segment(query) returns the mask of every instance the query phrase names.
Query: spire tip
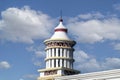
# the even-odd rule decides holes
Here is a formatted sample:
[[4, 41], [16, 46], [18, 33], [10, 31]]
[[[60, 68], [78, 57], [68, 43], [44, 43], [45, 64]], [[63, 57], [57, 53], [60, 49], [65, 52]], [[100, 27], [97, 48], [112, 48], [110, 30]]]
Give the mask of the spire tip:
[[62, 15], [62, 9], [60, 12], [60, 20], [58, 21], [63, 22]]

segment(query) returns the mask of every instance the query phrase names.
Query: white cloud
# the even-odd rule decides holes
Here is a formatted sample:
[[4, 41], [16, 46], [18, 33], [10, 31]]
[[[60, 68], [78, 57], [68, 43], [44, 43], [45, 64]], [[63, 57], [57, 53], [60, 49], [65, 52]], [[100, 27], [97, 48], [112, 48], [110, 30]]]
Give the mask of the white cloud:
[[0, 39], [16, 42], [20, 42], [31, 43], [35, 42], [33, 40], [37, 39], [48, 38], [48, 35], [49, 37], [51, 33], [50, 32], [52, 28], [54, 23], [54, 19], [50, 18], [51, 17], [46, 14], [42, 13], [43, 12], [33, 10], [28, 7], [24, 6], [26, 7], [20, 8], [22, 9], [16, 8], [9, 8], [6, 10], [1, 12], [2, 21], [1, 19], [0, 22]]
[[21, 78], [20, 78], [19, 80], [25, 80]]
[[[76, 41], [77, 39], [77, 42], [90, 43], [101, 42], [105, 40], [120, 40], [120, 34], [119, 36], [120, 32], [120, 25], [119, 27], [120, 23], [120, 19], [119, 19], [115, 17], [114, 18], [112, 17], [104, 19], [92, 19], [84, 21], [78, 21], [78, 20], [73, 18], [72, 22], [71, 19], [69, 23], [67, 26], [68, 26], [70, 31], [69, 31], [73, 36]], [[78, 15], [77, 17], [79, 17]]]
[[[87, 60], [88, 58], [89, 60], [89, 56], [83, 51], [77, 51], [76, 53], [75, 51], [74, 57], [76, 61], [74, 62], [83, 62]], [[79, 56], [78, 57], [78, 55], [79, 55]]]
[[78, 65], [74, 67], [76, 68], [82, 72], [91, 72], [103, 70], [114, 69], [120, 68], [120, 63], [119, 65], [120, 61], [120, 58], [116, 58], [112, 57], [114, 58], [109, 58], [109, 57], [104, 59], [103, 61], [99, 61], [94, 57], [90, 55], [89, 55], [83, 51], [79, 51], [75, 52], [74, 56], [75, 54], [74, 58], [76, 61], [75, 60], [75, 65]]
[[116, 50], [120, 50], [120, 43], [116, 43], [118, 44], [114, 44], [114, 49]]
[[7, 69], [11, 67], [10, 64], [6, 61], [1, 61], [0, 64], [0, 69]]
[[84, 14], [80, 14], [78, 17], [82, 19], [93, 19], [94, 18], [95, 19], [104, 18], [104, 14], [103, 16], [102, 14], [98, 12], [94, 12], [92, 13]]
[[38, 76], [39, 75], [33, 74], [28, 74], [23, 76], [24, 80], [27, 80], [25, 79], [30, 80], [36, 80]]
[[[50, 16], [39, 11], [37, 11], [33, 10], [28, 7], [24, 6], [26, 7], [20, 8], [22, 9], [16, 8], [8, 8], [8, 9], [4, 11], [3, 10], [1, 15], [2, 19], [0, 21], [0, 39], [5, 40], [16, 42], [21, 42], [32, 43], [37, 39], [42, 39], [49, 38], [51, 34], [51, 32], [53, 28], [55, 23], [54, 22], [55, 19], [51, 18]], [[120, 19], [119, 19], [114, 16], [109, 15], [109, 18], [107, 18], [102, 14], [98, 12], [94, 12], [86, 14], [81, 14], [75, 17], [71, 18], [70, 17], [66, 26], [70, 27], [69, 28], [69, 34], [70, 32], [72, 36], [73, 34], [74, 39], [78, 41], [76, 42], [90, 43], [101, 42], [105, 40], [120, 40], [120, 26], [119, 28], [120, 23]], [[86, 20], [84, 20], [81, 19], [85, 19]]]
[[120, 68], [120, 58], [116, 58], [112, 57], [114, 58], [107, 58], [106, 57], [105, 62], [102, 63], [103, 68], [105, 69], [109, 69]]
[[32, 60], [34, 65], [37, 66], [43, 67], [44, 65], [42, 64], [45, 64], [44, 59], [46, 54], [45, 53], [44, 49], [42, 50], [41, 51], [41, 47], [37, 46], [31, 46], [26, 49], [31, 52], [32, 52], [33, 55]]
[[120, 11], [120, 4], [114, 4], [113, 6], [115, 10], [116, 10]]
[[[26, 48], [27, 50], [34, 53], [36, 55], [34, 56], [40, 58], [45, 56], [45, 52], [43, 48], [42, 50], [40, 46], [42, 45], [39, 46], [31, 46]], [[44, 46], [42, 46], [42, 47], [43, 47]]]

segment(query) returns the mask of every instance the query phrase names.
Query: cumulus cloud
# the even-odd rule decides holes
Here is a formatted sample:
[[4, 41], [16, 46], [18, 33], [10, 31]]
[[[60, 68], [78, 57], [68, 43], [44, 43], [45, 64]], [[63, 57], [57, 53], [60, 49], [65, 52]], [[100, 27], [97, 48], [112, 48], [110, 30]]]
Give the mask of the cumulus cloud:
[[120, 43], [117, 43], [113, 45], [115, 50], [120, 50]]
[[[119, 27], [120, 23], [120, 19], [116, 17], [105, 18], [101, 19], [96, 19], [92, 18], [84, 21], [80, 21], [80, 20], [79, 16], [76, 17], [79, 19], [73, 18], [71, 18], [68, 25], [66, 26], [68, 26], [70, 31], [69, 31], [73, 36], [76, 41], [77, 39], [77, 42], [89, 43], [102, 42], [106, 40], [120, 40], [120, 34], [119, 36], [120, 32], [120, 25]], [[90, 17], [92, 14], [90, 15], [89, 13]]]
[[[34, 43], [34, 40], [38, 39], [42, 39], [49, 38], [54, 28], [53, 28], [55, 23], [55, 19], [51, 18], [50, 16], [39, 11], [32, 10], [31, 8], [24, 6], [26, 7], [20, 8], [9, 8], [4, 11], [1, 12], [1, 16], [2, 18], [0, 21], [0, 39], [2, 40], [6, 40], [16, 42]], [[110, 15], [109, 14], [109, 18], [99, 12], [91, 12], [93, 13], [81, 14], [75, 17], [69, 18], [68, 22], [66, 26], [69, 27], [69, 31], [70, 35], [73, 35], [74, 39], [78, 41], [76, 42], [90, 43], [101, 42], [107, 40], [120, 40], [120, 19], [114, 16]]]
[[78, 16], [79, 18], [84, 19], [94, 19], [92, 18], [97, 19], [98, 19], [101, 18], [99, 19], [104, 18], [104, 15], [100, 14], [102, 13], [97, 12], [93, 12], [93, 13], [81, 14]]
[[116, 10], [120, 11], [120, 4], [114, 4], [113, 6], [115, 10]]
[[39, 75], [33, 74], [26, 74], [28, 75], [24, 75], [23, 78], [26, 80], [27, 79], [32, 80], [36, 80], [38, 76]]
[[114, 58], [116, 57], [111, 58], [111, 57], [106, 58], [102, 61], [99, 61], [94, 57], [90, 55], [89, 55], [83, 51], [77, 51], [77, 53], [76, 51], [74, 55], [76, 56], [74, 56], [75, 60], [76, 60], [75, 65], [78, 65], [74, 67], [76, 68], [82, 72], [84, 73], [85, 72], [91, 72], [105, 70], [112, 69], [116, 69], [120, 68], [120, 63], [119, 65], [120, 61], [120, 58]]
[[0, 69], [6, 69], [10, 68], [10, 64], [6, 61], [1, 61], [0, 64]]
[[107, 58], [106, 57], [105, 62], [102, 63], [103, 68], [106, 69], [119, 69], [120, 67], [120, 63], [119, 65], [120, 61], [120, 58], [116, 58], [112, 57], [113, 58]]
[[36, 11], [31, 9], [27, 6], [24, 7], [20, 9], [18, 8], [9, 8], [4, 11], [1, 12], [1, 15], [2, 19], [0, 21], [0, 39], [16, 42], [20, 42], [31, 43], [35, 42], [33, 40], [37, 39], [48, 38], [48, 37], [51, 33], [50, 32], [52, 28], [54, 23], [54, 19], [53, 19], [49, 16], [48, 15], [43, 13], [39, 11]]
[[43, 48], [41, 51], [41, 47], [37, 46], [31, 46], [26, 48], [30, 53], [31, 51], [33, 55], [32, 60], [34, 65], [37, 66], [43, 67], [44, 65], [42, 64], [45, 64], [44, 60], [45, 56], [45, 52]]

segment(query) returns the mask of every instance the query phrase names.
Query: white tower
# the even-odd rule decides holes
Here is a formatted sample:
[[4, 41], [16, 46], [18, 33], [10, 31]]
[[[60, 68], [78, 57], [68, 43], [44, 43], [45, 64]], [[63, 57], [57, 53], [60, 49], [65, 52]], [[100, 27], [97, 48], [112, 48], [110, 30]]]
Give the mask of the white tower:
[[37, 70], [40, 72], [40, 77], [38, 77], [38, 80], [54, 80], [54, 77], [59, 76], [70, 75], [77, 74], [80, 72], [78, 71], [73, 69], [73, 61], [74, 63], [73, 54], [73, 50], [74, 52], [73, 46], [74, 46], [76, 42], [70, 39], [67, 35], [67, 28], [63, 26], [65, 25], [62, 24], [63, 21], [61, 17], [59, 25], [55, 28], [55, 31], [53, 35], [50, 39], [45, 40], [44, 42], [46, 46], [45, 50], [46, 52], [46, 58], [45, 60], [46, 64], [46, 68], [44, 69]]

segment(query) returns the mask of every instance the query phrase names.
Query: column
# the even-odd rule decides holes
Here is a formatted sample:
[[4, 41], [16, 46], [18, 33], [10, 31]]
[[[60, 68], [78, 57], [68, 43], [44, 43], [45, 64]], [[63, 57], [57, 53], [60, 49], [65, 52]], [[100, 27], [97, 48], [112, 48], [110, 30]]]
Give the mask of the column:
[[66, 64], [67, 62], [67, 68], [69, 68], [69, 61], [67, 59]]
[[70, 68], [70, 60], [68, 60], [68, 68]]
[[47, 67], [47, 60], [46, 62], [46, 69]]
[[50, 50], [49, 48], [48, 55], [50, 58]]
[[73, 61], [72, 63], [72, 70], [73, 68]]
[[62, 52], [62, 48], [60, 48], [60, 56], [61, 58], [63, 53]]
[[66, 58], [64, 61], [64, 67], [66, 67]]
[[56, 57], [54, 55], [54, 48], [52, 48], [52, 57]]
[[60, 67], [62, 67], [62, 59], [60, 59]]
[[67, 56], [69, 59], [69, 48], [67, 51]]
[[56, 67], [58, 67], [58, 59], [56, 59]]
[[46, 61], [47, 65], [46, 64], [46, 68], [49, 68], [49, 61]]
[[54, 68], [54, 59], [52, 59], [52, 68]]
[[67, 58], [67, 55], [68, 49], [66, 49], [65, 57], [66, 56]]
[[46, 49], [46, 58], [48, 58], [48, 54]]
[[50, 60], [48, 60], [48, 68], [50, 68]]
[[49, 50], [47, 50], [48, 58], [49, 56]]
[[68, 68], [70, 68], [70, 63], [68, 59], [67, 64]]
[[64, 49], [64, 57], [66, 57], [66, 49]]
[[56, 57], [58, 57], [58, 48], [56, 48]]
[[71, 69], [73, 69], [73, 63], [71, 61]]

